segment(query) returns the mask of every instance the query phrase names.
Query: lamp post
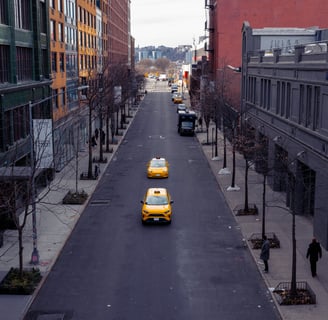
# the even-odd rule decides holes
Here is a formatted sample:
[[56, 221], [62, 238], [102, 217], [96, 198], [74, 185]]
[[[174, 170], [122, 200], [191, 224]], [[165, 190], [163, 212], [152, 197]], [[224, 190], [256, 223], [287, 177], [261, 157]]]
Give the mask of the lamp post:
[[36, 214], [36, 205], [35, 201], [36, 197], [35, 186], [35, 158], [34, 143], [33, 120], [32, 111], [33, 105], [31, 101], [29, 103], [29, 116], [30, 122], [29, 120], [30, 140], [30, 155], [31, 177], [31, 187], [32, 209], [32, 229], [33, 247], [30, 264], [37, 265], [39, 264], [39, 254], [37, 246], [37, 237]]

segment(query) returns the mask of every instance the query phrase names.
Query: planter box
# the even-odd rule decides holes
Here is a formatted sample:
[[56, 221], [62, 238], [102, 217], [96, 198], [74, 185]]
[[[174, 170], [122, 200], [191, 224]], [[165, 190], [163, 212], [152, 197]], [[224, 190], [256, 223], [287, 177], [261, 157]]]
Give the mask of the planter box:
[[256, 205], [257, 204], [249, 204], [248, 207], [248, 211], [246, 211], [244, 210], [244, 206], [239, 206], [235, 209], [236, 211], [236, 215], [239, 216], [256, 215], [258, 215], [258, 209]]
[[98, 178], [98, 174], [96, 177], [93, 173], [91, 177], [88, 177], [88, 173], [86, 172], [82, 172], [80, 175], [80, 180], [97, 180]]
[[69, 191], [65, 196], [63, 200], [63, 204], [71, 204], [80, 205], [84, 203], [87, 199], [88, 198], [88, 194], [86, 192], [82, 191], [77, 193], [72, 191]]
[[[260, 233], [254, 233], [250, 236], [249, 241], [252, 243], [253, 247], [251, 248], [256, 249], [261, 249], [263, 243], [262, 234]], [[270, 248], [280, 248], [280, 241], [276, 235], [274, 234], [276, 233], [266, 233], [266, 235], [270, 243]]]
[[107, 158], [103, 158], [103, 159], [101, 162], [99, 157], [93, 157], [93, 163], [107, 163]]
[[28, 295], [32, 294], [40, 282], [42, 278], [41, 274], [39, 270], [34, 268], [30, 270], [23, 270], [23, 274], [21, 278], [19, 275], [19, 268], [11, 268], [5, 277], [0, 284], [0, 294]]
[[308, 284], [309, 283], [302, 281], [304, 282], [296, 282], [297, 291], [296, 295], [292, 295], [290, 290], [291, 288], [291, 282], [280, 282], [273, 292], [277, 300], [280, 305], [299, 305], [312, 304], [316, 304], [316, 296]]

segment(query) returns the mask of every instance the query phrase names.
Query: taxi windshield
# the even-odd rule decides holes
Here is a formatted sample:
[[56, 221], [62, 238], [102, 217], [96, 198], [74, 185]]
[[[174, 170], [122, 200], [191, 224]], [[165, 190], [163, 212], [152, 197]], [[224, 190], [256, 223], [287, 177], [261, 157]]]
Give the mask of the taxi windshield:
[[154, 159], [152, 160], [151, 161], [150, 166], [153, 167], [165, 167], [165, 160], [161, 159]]
[[166, 205], [168, 204], [168, 200], [166, 196], [154, 196], [152, 195], [147, 197], [145, 203], [148, 205]]

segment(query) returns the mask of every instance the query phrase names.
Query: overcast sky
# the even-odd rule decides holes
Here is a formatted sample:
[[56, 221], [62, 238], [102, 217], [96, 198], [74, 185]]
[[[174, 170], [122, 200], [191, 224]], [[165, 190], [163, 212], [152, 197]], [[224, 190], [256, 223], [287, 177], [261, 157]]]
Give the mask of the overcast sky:
[[142, 47], [152, 45], [156, 47], [162, 45], [170, 47], [176, 47], [179, 45], [192, 45], [194, 37], [198, 43], [198, 37], [204, 35], [205, 17], [205, 0], [131, 0], [131, 29], [132, 35], [135, 39], [135, 47]]

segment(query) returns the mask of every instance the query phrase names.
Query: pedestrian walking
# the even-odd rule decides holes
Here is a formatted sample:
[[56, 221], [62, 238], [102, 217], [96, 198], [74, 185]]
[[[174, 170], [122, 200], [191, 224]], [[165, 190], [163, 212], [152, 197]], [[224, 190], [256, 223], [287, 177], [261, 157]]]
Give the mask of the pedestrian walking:
[[264, 272], [268, 273], [267, 272], [269, 271], [268, 265], [268, 261], [270, 256], [270, 244], [269, 240], [268, 240], [266, 235], [264, 235], [263, 238], [263, 243], [261, 249], [260, 259], [264, 262], [264, 267], [265, 265]]
[[322, 256], [322, 250], [319, 242], [317, 242], [316, 238], [313, 238], [311, 243], [310, 243], [308, 248], [306, 257], [310, 259], [310, 262], [312, 277], [314, 277], [317, 275], [316, 268], [317, 262]]
[[98, 140], [99, 132], [98, 128], [96, 128], [95, 131], [95, 139]]
[[95, 136], [92, 136], [91, 141], [92, 147], [97, 146], [96, 140]]
[[203, 126], [202, 128], [203, 123], [201, 115], [198, 120], [198, 122], [201, 128], [200, 128], [202, 132]]

